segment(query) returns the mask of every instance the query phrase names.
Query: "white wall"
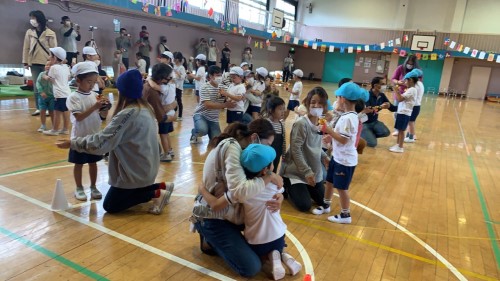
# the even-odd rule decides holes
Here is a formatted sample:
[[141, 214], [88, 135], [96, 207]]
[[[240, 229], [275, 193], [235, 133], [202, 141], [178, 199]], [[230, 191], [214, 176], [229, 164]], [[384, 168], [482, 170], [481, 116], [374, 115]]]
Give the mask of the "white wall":
[[[299, 0], [298, 20], [306, 25], [312, 26], [335, 27], [373, 28], [388, 29], [406, 29], [426, 31], [432, 31], [493, 34], [500, 34], [500, 22], [498, 18], [500, 11], [500, 0], [375, 0]], [[308, 3], [312, 3], [314, 10], [310, 14], [305, 7]]]

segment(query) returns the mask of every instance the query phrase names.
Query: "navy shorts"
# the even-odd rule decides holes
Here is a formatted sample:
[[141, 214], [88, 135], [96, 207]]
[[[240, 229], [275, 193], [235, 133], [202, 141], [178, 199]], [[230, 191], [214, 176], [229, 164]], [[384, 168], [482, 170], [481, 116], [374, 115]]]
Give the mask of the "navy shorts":
[[342, 190], [348, 190], [350, 184], [355, 170], [356, 166], [348, 167], [350, 166], [345, 166], [334, 161], [332, 156], [328, 169], [327, 174], [326, 181], [333, 184], [334, 188]]
[[408, 124], [410, 120], [410, 116], [398, 113], [396, 116], [395, 128], [394, 126], [394, 128], [400, 131], [405, 131], [407, 128]]
[[266, 256], [271, 252], [274, 250], [278, 250], [281, 254], [283, 251], [283, 249], [285, 245], [285, 237], [283, 234], [283, 236], [279, 238], [276, 240], [263, 244], [250, 244], [250, 246], [255, 253], [259, 256]]
[[76, 151], [70, 148], [69, 153], [68, 162], [76, 164], [82, 164], [95, 163], [101, 160], [102, 160], [103, 156], [101, 155], [94, 155], [86, 153], [81, 153]]
[[290, 100], [287, 107], [288, 110], [294, 111], [295, 107], [296, 107], [300, 106], [300, 102], [297, 100]]
[[195, 95], [199, 97], [200, 95], [200, 94], [199, 90], [195, 90]]
[[409, 120], [411, 122], [417, 121], [416, 120], [420, 112], [421, 106], [414, 106], [413, 109], [412, 113]]
[[236, 122], [241, 122], [243, 118], [243, 112], [241, 111], [229, 111], [228, 109], [227, 113], [227, 117], [226, 120], [228, 124]]
[[259, 113], [261, 112], [261, 107], [257, 106], [254, 106], [250, 105], [248, 111], [250, 113], [256, 112]]
[[67, 98], [57, 98], [55, 99], [54, 110], [62, 112], [64, 112], [68, 111], [68, 109], [66, 105], [66, 102]]
[[159, 124], [158, 122], [159, 134], [166, 134], [170, 133], [174, 131], [173, 122], [160, 122]]

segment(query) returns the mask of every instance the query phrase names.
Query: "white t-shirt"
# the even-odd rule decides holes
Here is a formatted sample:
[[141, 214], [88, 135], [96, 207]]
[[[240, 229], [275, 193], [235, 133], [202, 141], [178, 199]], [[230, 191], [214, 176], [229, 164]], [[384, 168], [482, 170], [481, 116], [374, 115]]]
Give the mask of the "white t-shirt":
[[333, 150], [332, 151], [332, 155], [336, 162], [342, 165], [350, 167], [358, 165], [358, 154], [355, 146], [356, 138], [358, 131], [359, 119], [357, 113], [353, 111], [351, 111], [342, 114], [336, 124], [334, 131], [338, 133], [344, 137], [348, 140], [346, 144], [342, 144], [333, 138], [332, 143]]
[[[162, 106], [166, 106], [169, 105], [175, 101], [175, 87], [176, 89], [175, 83], [169, 83], [166, 85], [160, 85], [161, 91], [161, 96], [160, 94], [161, 102]], [[168, 111], [167, 114], [169, 116], [174, 116], [175, 114], [175, 110], [171, 109], [173, 110]]]
[[[175, 84], [177, 89], [183, 90], [183, 87], [186, 76], [186, 71], [183, 65], [178, 65], [180, 66], [174, 65], [174, 76]], [[179, 74], [178, 75], [175, 71], [179, 72]]]
[[[299, 81], [295, 82], [293, 87], [291, 95], [289, 100], [300, 100], [300, 96], [302, 93], [303, 86], [302, 81]], [[296, 93], [298, 94], [293, 94]]]
[[206, 81], [206, 71], [204, 66], [200, 66], [197, 70], [196, 73], [196, 77], [200, 77], [201, 78], [199, 81], [195, 79], [195, 90], [200, 90], [202, 85], [204, 85]]
[[284, 189], [283, 188], [279, 189], [276, 185], [269, 183], [265, 187], [260, 193], [251, 198], [248, 198], [243, 202], [244, 206], [244, 220], [245, 226], [244, 235], [249, 244], [265, 244], [276, 240], [285, 235], [287, 227], [280, 216], [280, 212], [272, 212], [267, 209], [266, 202], [272, 199], [275, 194], [279, 193], [283, 193]]
[[[253, 87], [252, 85], [252, 90], [260, 91], [262, 93], [265, 89], [265, 83], [260, 81], [255, 81]], [[252, 106], [261, 107], [262, 105], [262, 96], [258, 96], [254, 95], [257, 99], [255, 100], [260, 100], [260, 102], [252, 102], [251, 104]]]
[[137, 64], [137, 68], [141, 74], [146, 72], [146, 61], [142, 58], [138, 60]]
[[70, 94], [66, 101], [66, 105], [71, 114], [70, 119], [72, 123], [71, 140], [75, 139], [78, 137], [84, 137], [88, 135], [94, 134], [100, 131], [102, 122], [99, 115], [99, 111], [95, 110], [91, 114], [81, 121], [77, 121], [74, 115], [76, 113], [83, 113], [93, 106], [97, 102], [97, 98], [98, 94], [94, 92], [84, 93], [79, 91], [75, 91]]
[[422, 99], [424, 94], [425, 89], [424, 84], [420, 81], [418, 81], [415, 86], [415, 87], [417, 90], [417, 95], [415, 101], [415, 106], [420, 106], [421, 104]]
[[64, 64], [54, 64], [49, 70], [47, 75], [55, 80], [52, 82], [53, 89], [53, 93], [55, 98], [67, 98], [71, 94], [71, 90], [69, 86], [69, 81], [71, 78], [71, 74], [68, 65]]
[[[246, 92], [246, 91], [245, 87], [243, 83], [236, 85], [232, 83], [227, 90], [228, 92], [229, 93], [235, 96], [244, 96]], [[228, 108], [227, 110], [232, 111], [244, 111], [244, 99], [241, 100], [236, 102], [236, 106], [232, 108]]]
[[403, 114], [409, 116], [411, 116], [413, 108], [415, 104], [415, 102], [417, 94], [417, 89], [414, 87], [413, 87], [406, 89], [406, 90], [402, 95], [404, 99], [403, 101], [399, 102], [397, 112], [399, 114]]

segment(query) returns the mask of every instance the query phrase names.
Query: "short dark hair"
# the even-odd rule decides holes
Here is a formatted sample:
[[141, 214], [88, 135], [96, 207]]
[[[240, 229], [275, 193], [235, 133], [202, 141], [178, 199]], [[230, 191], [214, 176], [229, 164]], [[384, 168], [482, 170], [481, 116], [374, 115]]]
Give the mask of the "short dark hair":
[[338, 82], [338, 86], [339, 88], [344, 84], [348, 82], [352, 81], [352, 78], [343, 78]]
[[47, 20], [43, 12], [39, 10], [34, 10], [29, 13], [29, 16], [32, 17], [36, 18], [37, 21], [40, 27], [40, 31], [41, 29], [42, 31], [46, 29], [46, 26]]
[[159, 64], [154, 65], [152, 69], [152, 77], [153, 81], [158, 82], [164, 79], [168, 79], [170, 76], [172, 72], [172, 67], [168, 65], [163, 63], [159, 63]]
[[81, 80], [86, 79], [86, 78], [91, 76], [93, 75], [98, 76], [99, 74], [95, 72], [90, 72], [88, 73], [80, 74], [75, 77], [79, 80]]
[[320, 98], [320, 102], [324, 105], [325, 109], [327, 105], [328, 95], [324, 88], [320, 87], [316, 87], [309, 91], [306, 97], [302, 102], [306, 107], [309, 110], [310, 103], [312, 98], [314, 95], [318, 95]]
[[381, 81], [385, 79], [385, 78], [377, 76], [378, 77], [374, 77], [371, 82], [371, 87], [373, 88], [375, 84], [379, 84]]
[[267, 114], [270, 114], [274, 112], [278, 106], [286, 104], [285, 103], [285, 101], [281, 98], [279, 96], [271, 95], [273, 94], [268, 94], [266, 97], [265, 109], [266, 109]]
[[256, 119], [254, 120], [248, 124], [248, 130], [250, 134], [256, 133], [258, 135], [260, 139], [267, 139], [270, 137], [275, 135], [275, 133], [274, 129], [272, 125], [268, 120], [264, 119]]
[[222, 73], [222, 72], [221, 68], [215, 65], [213, 65], [208, 68], [208, 75], [211, 76], [217, 74]]
[[365, 107], [365, 103], [362, 99], [358, 99], [357, 101], [356, 99], [355, 106], [355, 111], [356, 113], [360, 113]]
[[141, 57], [142, 58], [143, 57], [141, 52], [137, 52], [136, 55], [137, 57]]
[[146, 30], [147, 30], [147, 27], [146, 26], [142, 26], [141, 29]]
[[[248, 178], [249, 180], [259, 176], [260, 175], [261, 171], [256, 172], [252, 172], [247, 169], [248, 168], [243, 167], [247, 180]], [[273, 162], [271, 162], [264, 168], [266, 168], [270, 169], [272, 163], [273, 165]]]
[[120, 33], [123, 31], [127, 31], [126, 28], [120, 28]]

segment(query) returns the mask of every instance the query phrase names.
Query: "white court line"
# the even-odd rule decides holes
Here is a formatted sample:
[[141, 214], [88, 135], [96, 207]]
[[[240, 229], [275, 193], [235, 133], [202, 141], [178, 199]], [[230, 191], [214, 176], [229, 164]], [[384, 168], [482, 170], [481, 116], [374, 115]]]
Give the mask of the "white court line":
[[[64, 211], [54, 211], [57, 213], [68, 218], [90, 227], [128, 243], [177, 263], [181, 265], [192, 269], [218, 280], [236, 280], [229, 277], [213, 271], [204, 267], [198, 265], [189, 261], [173, 255], [169, 253], [129, 237], [105, 227], [93, 222], [88, 221], [88, 220]], [[30, 197], [1, 185], [0, 186], [0, 190], [27, 201], [33, 204], [46, 209], [52, 212], [50, 205]]]
[[[360, 207], [368, 211], [389, 223], [407, 235], [414, 240], [433, 255], [451, 271], [458, 279], [462, 281], [466, 281], [468, 279], [463, 275], [448, 261], [440, 254], [434, 249], [426, 243], [404, 227], [397, 223], [380, 213], [366, 206], [351, 199], [350, 201], [351, 203]], [[333, 194], [338, 197], [338, 194]]]
[[[311, 275], [311, 280], [314, 281], [314, 269], [310, 258], [306, 250], [297, 238], [292, 233], [287, 230], [286, 235], [292, 242], [299, 252], [304, 263], [305, 273]], [[20, 193], [0, 185], [0, 189], [1, 189], [13, 195], [26, 200], [39, 206], [52, 211], [49, 205]], [[0, 178], [22, 174], [39, 171], [62, 168], [74, 166], [72, 165], [64, 165], [62, 166], [49, 167], [19, 172], [0, 176]], [[106, 229], [106, 231], [101, 231], [109, 234], [108, 232], [109, 231], [113, 231], [94, 223], [86, 221], [78, 217], [66, 212], [57, 212], [62, 215], [66, 216], [70, 218], [92, 227], [90, 224], [94, 224], [100, 228]], [[91, 205], [94, 201], [90, 201], [72, 205], [71, 204], [70, 209]], [[197, 195], [189, 194], [177, 194], [173, 193], [172, 196], [193, 198]], [[123, 240], [130, 243], [147, 250], [147, 249], [129, 241], [122, 239]], [[145, 244], [143, 244], [158, 251], [162, 251]], [[205, 164], [200, 162], [192, 162], [195, 164]], [[135, 241], [134, 239], [124, 236], [125, 238]], [[234, 280], [232, 279], [219, 279], [222, 280]], [[171, 254], [165, 252], [165, 254], [172, 256]], [[170, 258], [164, 255], [168, 260]], [[123, 236], [122, 234], [116, 233], [119, 235]], [[121, 239], [114, 235], [110, 234], [111, 235]], [[144, 243], [137, 241], [137, 243]], [[209, 269], [203, 268], [205, 270]], [[224, 276], [226, 278], [230, 278], [225, 276]]]

